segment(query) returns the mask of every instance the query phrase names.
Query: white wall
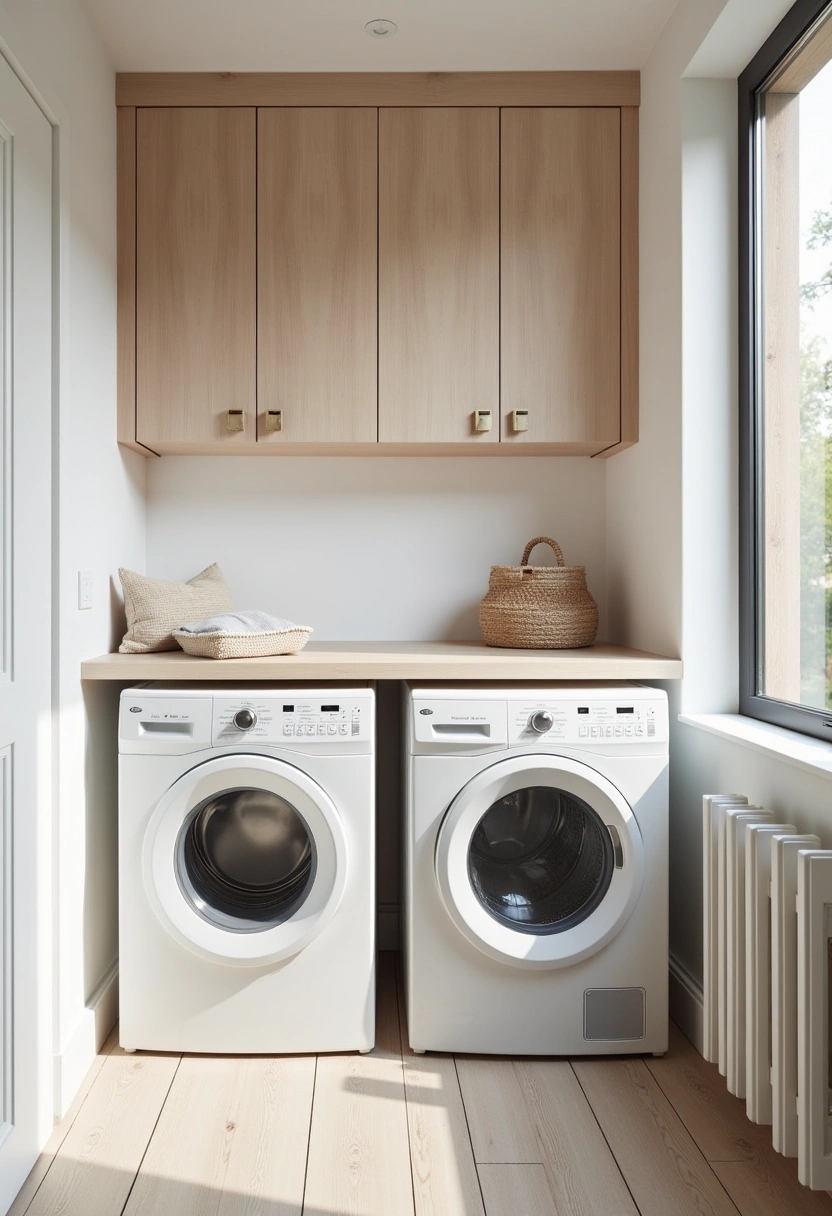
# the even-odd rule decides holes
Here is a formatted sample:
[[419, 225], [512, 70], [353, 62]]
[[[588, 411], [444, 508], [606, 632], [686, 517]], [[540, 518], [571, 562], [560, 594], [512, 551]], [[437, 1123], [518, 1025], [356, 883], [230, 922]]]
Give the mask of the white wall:
[[[264, 609], [312, 626], [318, 639], [461, 640], [478, 638], [477, 603], [486, 590], [490, 564], [518, 564], [526, 541], [539, 534], [552, 535], [562, 546], [567, 562], [586, 565], [589, 586], [601, 609], [601, 637], [606, 626], [605, 462], [599, 460], [536, 458], [165, 458], [149, 462], [148, 474], [147, 573], [159, 577], [183, 580], [216, 559], [226, 573], [238, 607]], [[541, 546], [532, 558], [539, 563], [552, 560], [551, 551]]]
[[[670, 689], [672, 710], [694, 713], [736, 712], [738, 693], [737, 622], [737, 510], [736, 199], [737, 109], [736, 77], [790, 6], [790, 0], [682, 0], [642, 72], [641, 287], [642, 443], [610, 462], [607, 484], [607, 516], [610, 635], [619, 641], [652, 649], [677, 648], [685, 662], [685, 680]], [[671, 753], [671, 947], [674, 970], [694, 997], [702, 976], [701, 895], [701, 796], [707, 792], [739, 792], [782, 813], [802, 829], [820, 831], [832, 845], [832, 779], [673, 719]]]
[[[80, 660], [113, 648], [114, 634], [110, 580], [120, 563], [142, 567], [144, 560], [144, 460], [117, 448], [115, 415], [116, 285], [114, 73], [79, 0], [0, 0], [0, 38], [37, 90], [57, 125], [57, 165], [60, 189], [58, 293], [60, 322], [55, 427], [55, 625], [54, 696], [56, 721], [54, 1040], [56, 1107], [63, 1111], [93, 1058], [97, 1037], [115, 1014], [113, 972], [117, 957], [115, 755], [115, 689], [93, 689], [85, 705], [79, 678]], [[77, 570], [93, 570], [96, 602], [91, 612], [77, 610]], [[96, 996], [103, 996], [96, 1025]]]

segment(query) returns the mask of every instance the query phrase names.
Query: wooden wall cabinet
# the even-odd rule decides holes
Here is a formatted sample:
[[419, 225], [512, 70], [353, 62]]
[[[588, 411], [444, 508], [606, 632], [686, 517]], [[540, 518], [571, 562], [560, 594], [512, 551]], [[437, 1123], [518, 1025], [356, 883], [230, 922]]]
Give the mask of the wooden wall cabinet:
[[[136, 438], [151, 450], [162, 450], [167, 443], [233, 445], [254, 437], [256, 418], [256, 111], [248, 108], [147, 108], [136, 115]], [[242, 425], [239, 431], [228, 431], [229, 410]]]
[[[497, 108], [387, 108], [379, 113], [379, 442], [384, 443], [499, 443], [500, 189], [500, 114]], [[476, 411], [490, 412], [493, 429], [477, 433], [472, 422]]]
[[121, 76], [117, 84], [119, 148], [119, 441], [148, 455], [171, 453], [315, 453], [612, 454], [638, 440], [637, 217], [638, 76], [632, 73], [477, 73], [466, 75]]

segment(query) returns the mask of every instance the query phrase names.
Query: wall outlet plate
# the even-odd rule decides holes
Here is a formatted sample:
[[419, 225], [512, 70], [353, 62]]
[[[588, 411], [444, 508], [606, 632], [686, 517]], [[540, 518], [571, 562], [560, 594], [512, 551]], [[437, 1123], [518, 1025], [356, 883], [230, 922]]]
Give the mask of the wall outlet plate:
[[94, 583], [94, 576], [92, 571], [87, 570], [78, 572], [78, 610], [85, 610], [92, 609], [93, 605]]

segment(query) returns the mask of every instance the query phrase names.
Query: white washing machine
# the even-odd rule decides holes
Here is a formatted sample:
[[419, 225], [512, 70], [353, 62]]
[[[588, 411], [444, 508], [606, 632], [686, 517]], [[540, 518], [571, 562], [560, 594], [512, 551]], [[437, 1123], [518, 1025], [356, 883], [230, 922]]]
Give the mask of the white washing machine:
[[409, 1040], [415, 1051], [561, 1055], [665, 1052], [668, 1032], [668, 713], [665, 693], [652, 688], [622, 683], [499, 688], [406, 687], [407, 790], [405, 964]]
[[374, 694], [370, 687], [217, 688], [150, 684], [121, 693], [119, 730], [120, 1042], [127, 1049], [219, 1053], [308, 1053], [371, 1049], [374, 1042], [375, 971], [374, 840]]

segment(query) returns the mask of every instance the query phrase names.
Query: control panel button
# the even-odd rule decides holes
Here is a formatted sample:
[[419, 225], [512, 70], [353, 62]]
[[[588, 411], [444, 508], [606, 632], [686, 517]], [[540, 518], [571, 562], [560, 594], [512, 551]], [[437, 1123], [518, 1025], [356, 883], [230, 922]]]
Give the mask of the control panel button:
[[244, 731], [250, 730], [256, 725], [257, 719], [256, 715], [253, 711], [244, 708], [236, 712], [233, 719], [234, 725], [237, 729]]
[[294, 728], [293, 724], [289, 723], [284, 723], [283, 728], [283, 736], [294, 736]]
[[318, 735], [325, 735], [327, 732], [326, 723], [319, 723], [317, 730]]
[[337, 724], [333, 722], [329, 723], [327, 729], [329, 734], [334, 736], [337, 732]]
[[339, 725], [339, 735], [347, 735], [349, 728], [344, 722]]

